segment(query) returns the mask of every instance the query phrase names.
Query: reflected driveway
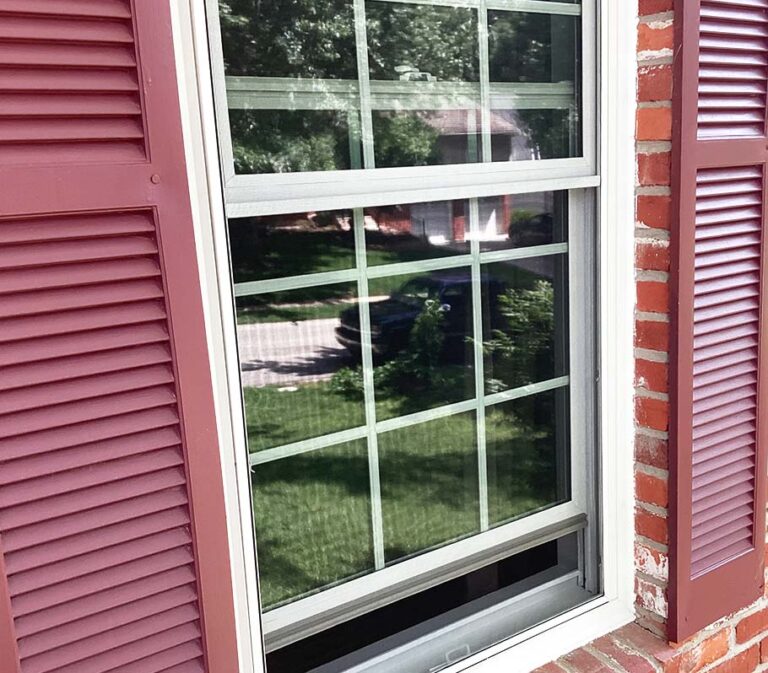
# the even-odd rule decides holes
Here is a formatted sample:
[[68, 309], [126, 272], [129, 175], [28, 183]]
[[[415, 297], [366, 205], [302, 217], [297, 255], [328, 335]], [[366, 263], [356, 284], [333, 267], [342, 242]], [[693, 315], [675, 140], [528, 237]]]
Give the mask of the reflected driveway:
[[237, 327], [241, 368], [242, 384], [246, 387], [261, 387], [269, 385], [289, 386], [330, 379], [337, 370], [352, 363], [348, 351], [336, 342], [335, 329], [340, 321], [336, 318], [295, 322], [284, 322], [245, 324]]

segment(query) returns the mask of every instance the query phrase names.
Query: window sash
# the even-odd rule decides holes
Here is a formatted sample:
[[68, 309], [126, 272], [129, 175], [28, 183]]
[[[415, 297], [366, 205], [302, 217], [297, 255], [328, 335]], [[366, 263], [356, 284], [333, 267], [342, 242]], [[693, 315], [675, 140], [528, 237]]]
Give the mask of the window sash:
[[[489, 84], [487, 74], [487, 39], [486, 10], [505, 10], [582, 16], [581, 64], [582, 156], [574, 158], [524, 161], [470, 163], [423, 167], [342, 170], [300, 173], [236, 175], [227, 101], [231, 95], [238, 105], [254, 104], [251, 87], [264, 78], [226, 78], [217, 0], [206, 0], [209, 23], [209, 44], [223, 179], [230, 218], [300, 211], [306, 209], [330, 210], [334, 208], [487, 196], [498, 194], [566, 189], [598, 186], [600, 181], [597, 159], [597, 103], [596, 99], [597, 55], [596, 0], [582, 0], [581, 4], [535, 0], [384, 0], [384, 1], [477, 8], [481, 18], [479, 34], [481, 59], [486, 61], [485, 76], [469, 86], [480, 89], [483, 130], [490, 127], [489, 115], [492, 105], [504, 105], [512, 96], [531, 105], [540, 104], [545, 96], [556, 99], [565, 93], [557, 84], [522, 85], [518, 84]], [[360, 69], [361, 106], [371, 105], [380, 91], [391, 91], [390, 87], [420, 83], [372, 82], [368, 80], [367, 53], [362, 53], [365, 43], [365, 26], [356, 20], [358, 37], [358, 62], [364, 59], [366, 66]], [[362, 127], [364, 164], [371, 165], [372, 144], [365, 142], [366, 129]], [[481, 134], [484, 158], [490, 157], [490, 136], [485, 132]], [[294, 86], [311, 86], [308, 81], [292, 80]], [[237, 88], [230, 93], [227, 81]], [[336, 79], [334, 87], [345, 83]], [[457, 83], [458, 87], [466, 87], [467, 83]], [[354, 0], [357, 5], [365, 0]]]

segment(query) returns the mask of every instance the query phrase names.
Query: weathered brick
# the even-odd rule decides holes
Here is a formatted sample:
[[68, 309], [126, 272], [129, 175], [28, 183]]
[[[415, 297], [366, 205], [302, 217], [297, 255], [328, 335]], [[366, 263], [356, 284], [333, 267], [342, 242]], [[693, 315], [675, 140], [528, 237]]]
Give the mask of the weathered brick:
[[635, 577], [635, 601], [637, 605], [659, 616], [666, 618], [667, 614], [667, 600], [665, 591], [662, 587], [639, 577]]
[[664, 582], [668, 581], [669, 575], [669, 562], [668, 555], [658, 550], [643, 544], [640, 542], [635, 542], [635, 568], [640, 572]]
[[636, 497], [639, 501], [665, 508], [668, 506], [668, 487], [667, 480], [662, 478], [639, 471], [635, 471], [635, 481]]
[[531, 673], [566, 673], [566, 670], [555, 662], [552, 662], [536, 669]]
[[765, 608], [743, 618], [736, 626], [736, 639], [738, 643], [743, 643], [753, 639], [757, 635], [768, 630], [768, 608]]
[[673, 49], [674, 36], [672, 22], [661, 22], [653, 21], [649, 23], [640, 23], [638, 26], [638, 34], [637, 49], [639, 53], [652, 52], [658, 52]]
[[669, 426], [669, 404], [667, 401], [654, 398], [643, 397], [638, 395], [635, 399], [635, 420], [640, 426], [659, 431], [667, 431]]
[[619, 643], [608, 635], [598, 639], [592, 643], [592, 647], [616, 663], [629, 673], [653, 673], [655, 669], [647, 659], [631, 651], [628, 647]]
[[638, 357], [635, 362], [635, 382], [637, 386], [654, 392], [663, 393], [668, 393], [668, 365], [665, 363], [646, 360]]
[[637, 320], [635, 328], [635, 344], [638, 348], [642, 348], [655, 351], [667, 352], [669, 347], [669, 325], [665, 322], [659, 321]]
[[653, 437], [640, 433], [635, 433], [635, 461], [661, 469], [668, 469], [668, 443], [666, 440]]
[[661, 281], [649, 281], [641, 280], [636, 282], [637, 290], [637, 310], [647, 312], [667, 313], [669, 309], [669, 286], [667, 282]]
[[663, 518], [636, 506], [635, 511], [635, 525], [636, 533], [642, 536], [659, 543], [664, 544], [668, 543], [668, 530], [667, 521]]
[[651, 65], [638, 68], [638, 102], [658, 102], [671, 100], [673, 91], [673, 77], [672, 66], [668, 64], [662, 65]]
[[670, 254], [668, 242], [664, 241], [641, 239], [636, 242], [635, 257], [635, 264], [637, 269], [644, 270], [668, 271], [670, 267]]
[[670, 11], [673, 9], [673, 0], [639, 0], [639, 16], [645, 16]]
[[651, 153], [642, 153], [638, 154], [638, 181], [641, 186], [666, 186], [670, 184], [671, 166], [671, 156], [669, 152], [655, 152]]
[[680, 654], [678, 665], [679, 669], [679, 673], [696, 673], [705, 667], [717, 661], [725, 656], [729, 650], [730, 629], [723, 629], [703, 640]]
[[627, 643], [634, 649], [650, 656], [665, 666], [674, 660], [678, 653], [677, 648], [670, 645], [667, 641], [660, 638], [634, 623], [623, 627], [614, 632], [613, 637], [620, 641]]
[[763, 639], [760, 643], [760, 659], [761, 663], [768, 663], [768, 637]]
[[571, 668], [579, 673], [614, 673], [601, 661], [584, 649], [577, 649], [562, 658]]
[[637, 197], [636, 208], [636, 219], [638, 223], [650, 228], [669, 230], [671, 223], [671, 197], [667, 195], [641, 195]]
[[759, 649], [758, 645], [754, 645], [735, 656], [728, 659], [724, 662], [708, 670], [712, 673], [751, 673], [756, 669], [759, 659]]
[[640, 141], [661, 141], [671, 139], [672, 133], [672, 111], [671, 107], [654, 107], [650, 108], [638, 108], [636, 116], [636, 139]]

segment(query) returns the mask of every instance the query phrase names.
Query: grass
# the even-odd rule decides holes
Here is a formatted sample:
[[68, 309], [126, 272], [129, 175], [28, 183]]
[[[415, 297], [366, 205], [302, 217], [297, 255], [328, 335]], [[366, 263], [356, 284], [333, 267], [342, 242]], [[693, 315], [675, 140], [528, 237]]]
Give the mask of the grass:
[[[265, 607], [272, 607], [373, 570], [368, 469], [366, 443], [361, 440], [262, 465], [254, 468], [254, 506], [257, 524], [262, 595]], [[381, 435], [379, 441], [385, 556], [389, 563], [478, 532], [479, 518], [475, 415], [465, 413]], [[492, 522], [497, 524], [547, 506], [556, 502], [554, 444], [548, 423], [533, 425], [517, 417], [520, 410], [510, 403], [494, 409], [487, 415], [489, 470], [489, 503]]]

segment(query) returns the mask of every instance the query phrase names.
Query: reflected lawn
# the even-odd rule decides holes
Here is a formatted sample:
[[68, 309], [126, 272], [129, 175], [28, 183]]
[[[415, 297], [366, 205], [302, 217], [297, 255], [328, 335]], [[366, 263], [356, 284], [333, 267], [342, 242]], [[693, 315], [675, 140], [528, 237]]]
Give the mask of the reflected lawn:
[[[282, 460], [254, 468], [254, 505], [260, 543], [261, 587], [264, 604], [272, 607], [371, 570], [369, 485], [364, 440]], [[382, 492], [385, 510], [385, 554], [388, 562], [472, 533], [478, 530], [474, 414], [462, 414], [441, 419], [439, 436], [426, 436], [422, 426], [382, 435]], [[534, 427], [509, 413], [495, 410], [487, 415], [488, 434], [494, 438], [495, 460], [504, 465], [504, 488], [494, 489], [492, 510], [508, 520], [554, 504], [553, 488], [545, 488], [541, 478], [554, 472], [554, 451], [547, 447], [548, 427]], [[346, 407], [340, 402], [339, 415]]]

